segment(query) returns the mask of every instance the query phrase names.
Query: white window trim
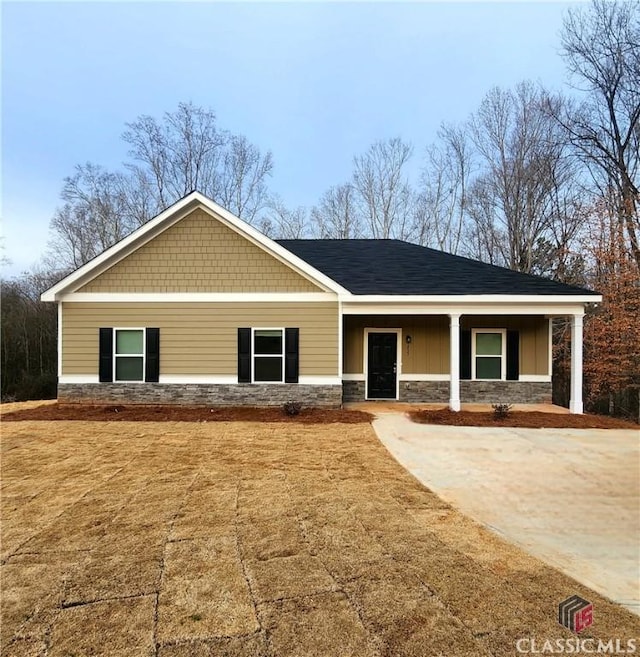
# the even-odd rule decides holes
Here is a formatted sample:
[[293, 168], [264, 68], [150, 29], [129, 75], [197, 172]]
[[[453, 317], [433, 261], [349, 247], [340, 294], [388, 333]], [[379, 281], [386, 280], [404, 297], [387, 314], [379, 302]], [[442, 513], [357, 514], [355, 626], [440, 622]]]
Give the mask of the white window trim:
[[[286, 347], [285, 342], [285, 327], [251, 327], [251, 383], [272, 385], [273, 384], [277, 385], [285, 383], [285, 351]], [[275, 357], [280, 356], [282, 360], [282, 377], [280, 381], [255, 381], [255, 357]], [[282, 335], [282, 350], [281, 354], [255, 354], [255, 331], [281, 331]]]
[[[472, 329], [472, 361], [471, 365], [472, 369], [472, 380], [483, 381], [506, 381], [506, 339], [507, 329], [502, 329], [482, 328], [480, 329]], [[501, 375], [500, 379], [480, 379], [476, 377], [476, 336], [479, 334], [484, 334], [487, 333], [492, 334], [497, 333], [501, 334]], [[486, 355], [486, 357], [495, 357], [498, 355]], [[483, 355], [479, 355], [478, 357], [483, 357]]]
[[[145, 383], [146, 359], [146, 327], [114, 327], [112, 330], [112, 355], [113, 383], [119, 383], [134, 384]], [[123, 354], [119, 355], [116, 353], [117, 349], [117, 331], [142, 331], [143, 339], [143, 354]], [[116, 358], [120, 358], [133, 357], [142, 357], [142, 380], [120, 380], [116, 378]]]
[[[365, 400], [380, 398], [370, 398], [368, 392], [368, 349], [369, 333], [396, 333], [397, 337], [396, 356], [396, 391], [395, 400], [399, 400], [399, 390], [400, 376], [402, 372], [402, 328], [364, 328], [363, 351], [363, 371], [365, 386]], [[395, 398], [384, 398], [390, 401]]]

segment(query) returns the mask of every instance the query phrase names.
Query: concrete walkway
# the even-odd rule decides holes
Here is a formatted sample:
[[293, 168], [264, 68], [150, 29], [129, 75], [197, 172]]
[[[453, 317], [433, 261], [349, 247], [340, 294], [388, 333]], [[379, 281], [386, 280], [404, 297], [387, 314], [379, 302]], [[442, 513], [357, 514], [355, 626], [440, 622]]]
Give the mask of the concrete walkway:
[[551, 565], [640, 615], [640, 432], [629, 430], [528, 429], [434, 426], [416, 424], [400, 413], [380, 413], [373, 425], [380, 439], [395, 458], [429, 488], [460, 510]]

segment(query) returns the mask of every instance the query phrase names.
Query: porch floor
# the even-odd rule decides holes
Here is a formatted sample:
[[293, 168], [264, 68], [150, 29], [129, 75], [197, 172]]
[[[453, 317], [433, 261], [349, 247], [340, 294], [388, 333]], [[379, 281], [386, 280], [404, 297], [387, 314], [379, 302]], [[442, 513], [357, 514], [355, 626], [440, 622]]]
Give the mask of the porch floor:
[[[350, 410], [359, 410], [372, 413], [400, 412], [404, 413], [413, 410], [436, 410], [449, 407], [444, 403], [416, 403], [400, 402], [393, 400], [386, 401], [382, 400], [379, 401], [349, 402], [343, 404], [344, 408]], [[556, 414], [569, 414], [569, 409], [564, 407], [552, 404], [513, 404], [511, 409], [515, 411], [534, 412], [540, 412]], [[493, 409], [490, 403], [461, 403], [461, 410], [473, 412], [489, 412]]]

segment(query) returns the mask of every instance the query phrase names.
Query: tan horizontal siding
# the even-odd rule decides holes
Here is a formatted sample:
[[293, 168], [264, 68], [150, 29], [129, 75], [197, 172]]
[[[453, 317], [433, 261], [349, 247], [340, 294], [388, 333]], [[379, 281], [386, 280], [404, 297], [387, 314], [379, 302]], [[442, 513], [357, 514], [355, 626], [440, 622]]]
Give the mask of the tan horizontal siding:
[[[345, 373], [363, 374], [364, 328], [402, 328], [402, 374], [449, 374], [449, 318], [444, 316], [362, 316], [347, 316], [344, 320], [344, 342], [343, 366]], [[548, 375], [548, 320], [541, 316], [462, 316], [461, 321], [461, 329], [490, 328], [516, 330], [520, 331], [520, 375]], [[408, 334], [413, 339], [410, 345], [406, 344], [405, 339]]]
[[[449, 370], [449, 343], [448, 318], [440, 316], [362, 316], [346, 316], [344, 329], [345, 343], [343, 363], [345, 373], [363, 373], [363, 345], [365, 328], [402, 328], [402, 374], [447, 374]], [[408, 334], [413, 339], [410, 345], [406, 344], [405, 339]]]
[[232, 375], [237, 374], [237, 327], [298, 327], [300, 331], [300, 375], [323, 375], [338, 376], [338, 303], [323, 302], [319, 303], [175, 303], [171, 304], [147, 303], [134, 304], [114, 303], [63, 303], [62, 374], [98, 374], [98, 331], [100, 327], [160, 327], [161, 356], [160, 361], [160, 375], [187, 375], [191, 374]]
[[461, 321], [461, 327], [466, 329], [481, 328], [491, 328], [513, 330], [519, 331], [520, 337], [520, 375], [548, 375], [548, 320], [542, 316], [506, 316], [502, 317], [490, 316], [462, 316]]
[[203, 209], [196, 209], [166, 230], [82, 287], [77, 291], [86, 292], [158, 293], [163, 292], [314, 292], [320, 289], [304, 277], [231, 229]]

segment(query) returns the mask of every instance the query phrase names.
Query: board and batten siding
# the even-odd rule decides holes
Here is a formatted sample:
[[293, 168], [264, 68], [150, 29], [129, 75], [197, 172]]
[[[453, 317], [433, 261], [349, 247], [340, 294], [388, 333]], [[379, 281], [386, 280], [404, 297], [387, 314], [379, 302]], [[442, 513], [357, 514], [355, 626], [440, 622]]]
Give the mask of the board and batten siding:
[[301, 376], [338, 376], [338, 302], [268, 303], [63, 303], [62, 322], [62, 375], [98, 374], [99, 327], [160, 327], [160, 375], [237, 375], [237, 328], [242, 327], [296, 327], [300, 329], [299, 363]]
[[217, 293], [260, 292], [318, 292], [323, 290], [279, 260], [223, 224], [215, 217], [203, 209], [196, 209], [129, 255], [78, 289], [77, 292], [157, 293], [200, 292]]
[[[449, 320], [448, 316], [432, 315], [377, 316], [358, 315], [344, 317], [344, 348], [343, 365], [345, 374], [363, 374], [363, 349], [365, 328], [402, 328], [402, 374], [417, 374], [444, 375], [449, 374]], [[488, 328], [518, 330], [520, 334], [520, 375], [549, 375], [548, 368], [549, 345], [548, 319], [541, 316], [469, 316], [461, 317], [461, 329]], [[412, 337], [411, 344], [407, 345], [405, 339], [408, 334]]]

